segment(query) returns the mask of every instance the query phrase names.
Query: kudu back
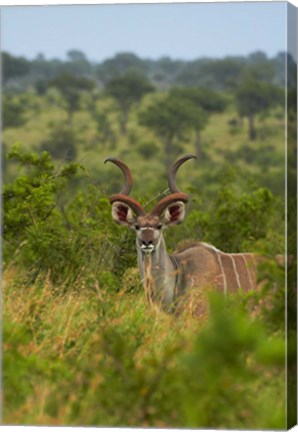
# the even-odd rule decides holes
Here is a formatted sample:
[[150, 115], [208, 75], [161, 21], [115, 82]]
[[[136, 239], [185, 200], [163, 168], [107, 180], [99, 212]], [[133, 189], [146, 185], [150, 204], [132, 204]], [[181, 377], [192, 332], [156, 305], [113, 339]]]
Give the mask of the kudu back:
[[[199, 242], [190, 244], [177, 253], [167, 254], [163, 233], [164, 228], [182, 223], [185, 215], [185, 205], [188, 201], [188, 196], [177, 188], [175, 177], [178, 168], [188, 160], [197, 157], [189, 153], [177, 160], [170, 168], [168, 172], [168, 183], [170, 194], [159, 201], [150, 213], [146, 212], [139, 202], [129, 196], [133, 183], [131, 171], [126, 164], [114, 157], [107, 158], [105, 162], [111, 162], [120, 168], [124, 175], [125, 183], [120, 193], [111, 196], [112, 216], [116, 223], [129, 227], [135, 231], [139, 270], [143, 283], [148, 303], [152, 305], [157, 305], [167, 312], [177, 312], [182, 304], [186, 294], [193, 290], [201, 294], [210, 289], [216, 289], [225, 294], [239, 290], [247, 291], [256, 288], [256, 257], [251, 253], [231, 254], [225, 253], [206, 243]], [[199, 312], [200, 307], [196, 305]]]

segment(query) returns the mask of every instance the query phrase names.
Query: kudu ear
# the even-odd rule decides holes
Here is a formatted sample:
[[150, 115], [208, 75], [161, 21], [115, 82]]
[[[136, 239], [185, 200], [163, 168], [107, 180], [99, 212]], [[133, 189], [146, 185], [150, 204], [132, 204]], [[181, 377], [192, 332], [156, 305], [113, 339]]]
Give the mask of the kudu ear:
[[185, 215], [185, 206], [183, 202], [182, 201], [178, 201], [169, 205], [166, 209], [163, 216], [163, 220], [164, 224], [169, 225], [179, 224], [183, 222]]
[[130, 226], [134, 223], [135, 219], [132, 209], [128, 205], [124, 203], [119, 201], [115, 201], [112, 205], [112, 216], [114, 221], [119, 224]]

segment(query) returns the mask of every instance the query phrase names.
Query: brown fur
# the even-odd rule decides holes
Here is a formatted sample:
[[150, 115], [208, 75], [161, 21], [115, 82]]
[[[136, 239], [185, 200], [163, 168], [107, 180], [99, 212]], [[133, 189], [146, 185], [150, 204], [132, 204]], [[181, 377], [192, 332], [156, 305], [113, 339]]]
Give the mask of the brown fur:
[[182, 252], [186, 250], [187, 249], [195, 247], [200, 245], [201, 244], [199, 241], [191, 240], [183, 240], [178, 243], [174, 252], [174, 254], [177, 254]]

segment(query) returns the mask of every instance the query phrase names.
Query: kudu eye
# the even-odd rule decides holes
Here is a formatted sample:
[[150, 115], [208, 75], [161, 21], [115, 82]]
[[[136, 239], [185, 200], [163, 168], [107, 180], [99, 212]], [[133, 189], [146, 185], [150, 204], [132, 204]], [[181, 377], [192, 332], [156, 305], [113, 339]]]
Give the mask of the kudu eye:
[[135, 229], [138, 230], [140, 229], [140, 226], [136, 224], [135, 225]]
[[162, 223], [158, 224], [157, 229], [160, 230], [162, 229], [162, 224], [160, 224]]

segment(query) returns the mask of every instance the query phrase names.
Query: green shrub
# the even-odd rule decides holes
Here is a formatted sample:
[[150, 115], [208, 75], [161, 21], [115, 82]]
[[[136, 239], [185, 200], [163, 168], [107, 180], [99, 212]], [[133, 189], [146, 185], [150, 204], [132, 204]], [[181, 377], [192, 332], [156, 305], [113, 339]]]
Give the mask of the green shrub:
[[[285, 342], [283, 338], [276, 337], [269, 339], [261, 323], [254, 322], [248, 317], [247, 313], [231, 300], [227, 302], [214, 295], [211, 299], [211, 305], [210, 319], [206, 328], [201, 331], [196, 339], [193, 351], [189, 354], [183, 356], [184, 360], [185, 374], [184, 379], [188, 384], [181, 399], [186, 420], [187, 427], [252, 429], [257, 428], [285, 428], [285, 411], [284, 400], [277, 402], [279, 391], [284, 392], [284, 376], [283, 372], [285, 357]], [[266, 371], [271, 370], [271, 379], [266, 378]], [[263, 391], [257, 392], [258, 382]], [[265, 390], [266, 386], [271, 388], [271, 394]], [[272, 416], [268, 412], [275, 412]]]
[[26, 173], [19, 176], [11, 183], [4, 186], [4, 220], [5, 260], [6, 264], [14, 262], [26, 269], [27, 275], [30, 281], [35, 280], [38, 276], [50, 274], [52, 282], [64, 286], [80, 286], [84, 282], [94, 283], [101, 276], [103, 271], [113, 275], [113, 280], [106, 282], [113, 291], [121, 288], [120, 278], [125, 270], [135, 264], [136, 260], [133, 236], [128, 230], [123, 230], [112, 222], [110, 214], [110, 205], [107, 199], [100, 196], [96, 187], [91, 185], [74, 196], [69, 196], [68, 189], [73, 177], [78, 171], [79, 165], [73, 163], [62, 165], [57, 170], [48, 153], [44, 152], [40, 155], [23, 153], [15, 147], [8, 157], [27, 167]]
[[42, 143], [40, 147], [41, 151], [46, 151], [51, 154], [52, 157], [56, 159], [61, 159], [73, 161], [76, 157], [76, 136], [72, 128], [71, 128], [62, 124], [54, 126], [50, 133], [48, 138], [44, 141]]
[[3, 128], [14, 128], [22, 126], [26, 121], [26, 105], [19, 100], [15, 98], [6, 96], [3, 101]]
[[249, 187], [247, 192], [242, 190], [238, 191], [238, 178], [232, 177], [231, 180], [224, 178], [222, 184], [213, 195], [212, 200], [208, 197], [200, 196], [200, 201], [197, 200], [195, 193], [192, 193], [195, 204], [191, 206], [196, 208], [192, 211], [190, 210], [181, 228], [175, 229], [177, 235], [171, 230], [172, 235], [170, 241], [174, 240], [176, 242], [184, 238], [188, 238], [194, 240], [207, 242], [226, 252], [237, 252], [248, 251], [252, 252], [260, 249], [262, 242], [267, 244], [269, 249], [271, 247], [271, 254], [276, 253], [283, 253], [283, 250], [278, 249], [283, 240], [283, 231], [281, 226], [276, 231], [275, 220], [278, 214], [280, 205], [278, 201], [268, 189], [262, 188]]
[[157, 156], [159, 149], [159, 148], [155, 142], [153, 141], [147, 141], [138, 145], [137, 149], [143, 158], [148, 159], [153, 158], [151, 157]]

